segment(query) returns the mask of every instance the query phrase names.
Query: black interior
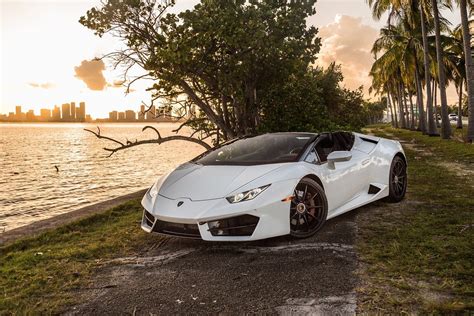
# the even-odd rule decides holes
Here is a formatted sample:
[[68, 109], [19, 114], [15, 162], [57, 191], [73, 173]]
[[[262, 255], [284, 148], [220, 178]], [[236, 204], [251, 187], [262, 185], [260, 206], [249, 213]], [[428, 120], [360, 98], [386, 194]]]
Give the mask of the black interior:
[[353, 148], [355, 138], [352, 132], [344, 132], [340, 132], [324, 133], [319, 135], [317, 142], [315, 146], [316, 152], [317, 152], [321, 162], [327, 161], [327, 157], [331, 152], [336, 151], [349, 151]]

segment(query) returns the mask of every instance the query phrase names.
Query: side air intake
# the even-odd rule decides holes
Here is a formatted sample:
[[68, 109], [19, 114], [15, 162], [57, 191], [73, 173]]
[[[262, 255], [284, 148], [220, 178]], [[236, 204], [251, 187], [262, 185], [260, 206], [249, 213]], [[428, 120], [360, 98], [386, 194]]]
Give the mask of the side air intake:
[[377, 194], [381, 189], [378, 187], [371, 184], [369, 187], [368, 194]]

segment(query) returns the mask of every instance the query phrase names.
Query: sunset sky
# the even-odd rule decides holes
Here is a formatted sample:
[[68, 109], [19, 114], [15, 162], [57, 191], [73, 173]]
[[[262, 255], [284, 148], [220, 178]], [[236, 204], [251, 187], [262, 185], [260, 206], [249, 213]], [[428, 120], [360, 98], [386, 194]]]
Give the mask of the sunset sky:
[[[0, 45], [1, 74], [0, 81], [0, 114], [14, 111], [15, 105], [22, 105], [24, 110], [34, 109], [37, 115], [40, 108], [51, 108], [56, 104], [85, 101], [87, 105], [87, 112], [95, 118], [106, 117], [108, 112], [113, 109], [121, 110], [130, 109], [137, 110], [142, 101], [148, 102], [149, 96], [144, 90], [151, 82], [140, 82], [134, 85], [134, 91], [125, 96], [125, 88], [117, 85], [121, 78], [120, 71], [113, 71], [107, 61], [103, 66], [88, 62], [92, 59], [111, 51], [120, 44], [117, 40], [107, 36], [100, 38], [78, 23], [79, 17], [92, 7], [99, 5], [99, 1], [76, 0], [36, 1], [10, 1], [0, 0], [1, 22]], [[319, 27], [323, 43], [318, 63], [325, 66], [334, 61], [342, 65], [346, 84], [349, 88], [356, 88], [361, 85], [368, 87], [371, 83], [367, 73], [372, 63], [370, 49], [385, 19], [380, 22], [374, 22], [365, 0], [319, 0], [316, 6], [317, 14], [309, 19], [309, 23]], [[178, 11], [193, 7], [197, 0], [178, 0], [174, 10]], [[453, 25], [461, 23], [457, 12], [442, 12]], [[456, 102], [455, 92], [450, 89], [448, 102], [452, 103]]]

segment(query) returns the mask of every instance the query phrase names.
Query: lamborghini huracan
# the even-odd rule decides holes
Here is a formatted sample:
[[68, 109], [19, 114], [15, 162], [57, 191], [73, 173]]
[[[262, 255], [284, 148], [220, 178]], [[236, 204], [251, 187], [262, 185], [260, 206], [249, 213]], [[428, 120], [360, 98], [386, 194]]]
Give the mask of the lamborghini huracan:
[[399, 202], [404, 198], [407, 187], [407, 159], [399, 142], [378, 137], [349, 132], [330, 132], [324, 133], [276, 133], [238, 138], [209, 150], [158, 179], [146, 193], [142, 200], [144, 209], [141, 226], [145, 231], [190, 238], [197, 238], [210, 241], [251, 241], [289, 234], [297, 238], [305, 238], [313, 235], [322, 228], [327, 220], [377, 200], [384, 198], [392, 202]]

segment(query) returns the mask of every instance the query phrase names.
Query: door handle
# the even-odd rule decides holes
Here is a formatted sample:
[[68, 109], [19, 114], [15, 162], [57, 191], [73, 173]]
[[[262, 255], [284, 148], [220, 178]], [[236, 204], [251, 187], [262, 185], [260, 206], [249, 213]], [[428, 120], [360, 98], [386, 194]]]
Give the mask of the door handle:
[[368, 165], [366, 164], [370, 163], [370, 159], [367, 159], [363, 161], [362, 164], [363, 165]]

